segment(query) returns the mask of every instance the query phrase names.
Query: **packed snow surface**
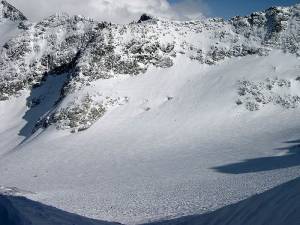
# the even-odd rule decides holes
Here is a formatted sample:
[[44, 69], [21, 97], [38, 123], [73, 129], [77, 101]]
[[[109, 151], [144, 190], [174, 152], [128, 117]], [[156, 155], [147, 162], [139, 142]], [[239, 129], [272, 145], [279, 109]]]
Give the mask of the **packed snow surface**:
[[[300, 179], [298, 178], [283, 184], [257, 195], [252, 196], [235, 204], [229, 205], [215, 211], [209, 213], [198, 215], [184, 216], [179, 218], [152, 222], [143, 225], [217, 225], [221, 224], [236, 225], [244, 224], [249, 225], [255, 224], [260, 225], [268, 224], [277, 225], [287, 224], [292, 225], [297, 225], [300, 219], [299, 208], [300, 196], [299, 191], [300, 183]], [[55, 225], [59, 224], [70, 225], [113, 225], [122, 224], [99, 220], [95, 220], [67, 212], [20, 196], [10, 195], [0, 195], [0, 224], [11, 225]], [[11, 191], [17, 192], [15, 188], [7, 188]]]
[[251, 56], [229, 60], [213, 67], [204, 65], [178, 58], [175, 66], [165, 71], [153, 68], [141, 76], [106, 80], [95, 87], [105, 93], [118, 91], [118, 95], [127, 96], [131, 99], [128, 104], [116, 108], [107, 114], [87, 131], [72, 134], [68, 132], [51, 129], [41, 132], [18, 146], [10, 145], [23, 139], [15, 134], [28, 122], [21, 119], [26, 112], [25, 99], [21, 97], [1, 103], [1, 155], [0, 169], [2, 186], [14, 186], [34, 192], [30, 197], [41, 202], [72, 212], [98, 219], [126, 223], [136, 223], [184, 215], [198, 214], [230, 204], [298, 177], [300, 173], [299, 166], [299, 153], [290, 147], [296, 144], [287, 142], [298, 140], [300, 120], [297, 109], [287, 109], [274, 105], [267, 105], [259, 111], [252, 112], [238, 106], [235, 102], [237, 96], [237, 79], [263, 80], [268, 77], [279, 77], [291, 80], [294, 94], [300, 94], [296, 78], [300, 71], [298, 60], [295, 56], [278, 52], [274, 52], [268, 56]]

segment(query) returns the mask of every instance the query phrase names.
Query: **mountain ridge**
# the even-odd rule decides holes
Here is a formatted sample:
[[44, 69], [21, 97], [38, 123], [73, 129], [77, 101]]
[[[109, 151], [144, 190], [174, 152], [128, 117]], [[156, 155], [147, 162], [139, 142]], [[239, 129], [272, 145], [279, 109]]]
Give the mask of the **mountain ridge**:
[[[213, 223], [225, 218], [246, 221], [252, 210], [258, 216], [253, 218], [260, 223], [273, 217], [261, 214], [277, 211], [271, 203], [264, 211], [256, 208], [256, 200], [264, 206], [265, 196], [270, 197], [280, 192], [275, 191], [257, 198], [250, 197], [267, 191], [292, 180], [298, 185], [299, 175], [300, 94], [299, 31], [299, 5], [295, 6], [273, 8], [244, 17], [236, 17], [228, 21], [217, 18], [206, 19], [198, 21], [172, 21], [161, 18], [155, 18], [123, 25], [100, 22], [80, 16], [71, 16], [60, 13], [36, 22], [26, 20], [22, 21], [1, 20], [0, 25], [0, 94], [0, 192], [24, 196], [29, 199], [10, 198], [21, 204], [28, 204], [28, 219], [35, 211], [34, 206], [48, 209], [51, 205], [54, 218], [77, 218], [65, 212], [69, 212], [99, 221], [115, 221], [125, 224], [138, 224], [166, 220], [167, 223], [204, 220]], [[182, 216], [197, 215], [214, 211], [210, 216], [186, 218]], [[286, 216], [293, 220], [289, 213], [294, 211], [286, 204], [279, 209], [288, 210]], [[228, 217], [233, 210], [238, 216]], [[167, 220], [180, 217], [184, 220]], [[283, 196], [291, 197], [286, 191]]]
[[4, 0], [2, 0], [0, 6], [1, 6], [0, 9], [1, 13], [0, 16], [3, 18], [10, 19], [8, 20], [15, 21], [24, 21], [28, 19], [23, 15], [23, 13], [17, 9], [12, 5], [6, 1]]
[[[144, 73], [151, 66], [165, 68], [172, 67], [174, 58], [180, 54], [204, 64], [212, 65], [227, 58], [238, 57], [249, 55], [266, 55], [273, 49], [280, 49], [299, 56], [299, 45], [300, 41], [299, 26], [299, 4], [291, 7], [274, 7], [260, 13], [255, 13], [245, 17], [235, 17], [227, 22], [221, 19], [208, 19], [199, 21], [179, 22], [147, 18], [145, 21], [141, 20], [127, 25], [117, 25], [104, 22], [98, 22], [78, 16], [69, 16], [65, 14], [57, 14], [49, 17], [37, 23], [30, 23], [23, 27], [24, 31], [18, 36], [12, 39], [5, 44], [1, 54], [0, 63], [0, 71], [1, 75], [0, 84], [0, 99], [5, 100], [14, 95], [18, 95], [22, 90], [42, 85], [48, 75], [65, 73], [69, 74], [57, 103], [58, 104], [70, 93], [83, 88], [100, 79], [107, 79], [121, 75], [136, 75]], [[110, 105], [119, 104], [117, 99], [111, 99], [108, 104], [101, 100], [97, 102], [88, 97], [79, 104], [92, 103], [92, 106], [84, 107], [76, 114], [82, 114], [78, 120], [65, 124], [64, 120], [74, 116], [74, 110], [78, 105], [72, 108], [60, 107], [37, 121], [35, 130], [41, 127], [47, 127], [52, 124], [60, 124], [56, 127], [84, 130], [89, 127], [102, 116]], [[200, 41], [200, 45], [192, 42], [190, 36]], [[126, 99], [126, 96], [118, 96], [118, 98]]]

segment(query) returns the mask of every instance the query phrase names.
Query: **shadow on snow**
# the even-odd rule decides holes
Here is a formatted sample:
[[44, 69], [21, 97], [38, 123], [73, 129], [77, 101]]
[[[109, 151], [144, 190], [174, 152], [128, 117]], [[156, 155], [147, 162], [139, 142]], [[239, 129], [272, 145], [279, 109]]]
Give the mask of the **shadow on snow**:
[[50, 75], [46, 77], [44, 81], [40, 86], [32, 88], [30, 95], [26, 100], [28, 109], [23, 118], [26, 122], [25, 126], [20, 130], [19, 135], [25, 137], [24, 142], [32, 135], [36, 125], [40, 118], [46, 115], [53, 110], [57, 102], [60, 98], [63, 87], [67, 79], [67, 74], [62, 74], [60, 75]]
[[5, 196], [0, 194], [0, 224], [3, 225], [116, 225], [120, 223], [113, 223], [104, 221], [96, 220], [84, 217], [74, 214], [63, 211], [56, 208], [39, 203], [28, 199], [24, 197], [12, 196]]
[[266, 157], [251, 159], [246, 160], [242, 162], [215, 167], [213, 168], [219, 172], [233, 174], [239, 174], [256, 172], [267, 171], [286, 168], [292, 167], [300, 165], [300, 140], [293, 141], [289, 141], [284, 143], [289, 144], [289, 146], [282, 148], [278, 148], [274, 150], [279, 151], [288, 151], [288, 153], [283, 155], [278, 156]]
[[[267, 224], [278, 225], [299, 225], [300, 217], [300, 177], [294, 180], [278, 186], [272, 189], [239, 202], [235, 204], [229, 205], [215, 211], [206, 214], [187, 216], [175, 219], [148, 223], [143, 225], [242, 225], [263, 225]], [[120, 223], [115, 223], [91, 219], [74, 214], [30, 200], [24, 197], [0, 195], [0, 224], [3, 225], [115, 225]]]
[[[37, 87], [33, 87], [31, 90], [30, 96], [26, 99], [27, 103], [28, 109], [23, 118], [23, 119], [27, 121], [26, 125], [20, 130], [19, 135], [25, 137], [25, 138], [21, 144], [29, 138], [32, 134], [34, 130], [36, 124], [40, 118], [46, 115], [55, 108], [55, 106], [60, 99], [61, 101], [61, 95], [63, 91], [64, 86], [71, 80], [72, 74], [75, 68], [76, 63], [82, 51], [79, 51], [74, 58], [62, 65], [52, 68], [49, 72], [44, 74], [42, 81], [39, 83]], [[51, 61], [51, 57], [49, 55], [49, 64], [52, 65]]]
[[300, 176], [299, 178], [276, 187], [261, 194], [255, 195], [247, 199], [231, 205], [226, 206], [218, 210], [205, 214], [182, 217], [177, 219], [155, 222], [146, 225], [255, 225], [299, 225], [300, 217]]

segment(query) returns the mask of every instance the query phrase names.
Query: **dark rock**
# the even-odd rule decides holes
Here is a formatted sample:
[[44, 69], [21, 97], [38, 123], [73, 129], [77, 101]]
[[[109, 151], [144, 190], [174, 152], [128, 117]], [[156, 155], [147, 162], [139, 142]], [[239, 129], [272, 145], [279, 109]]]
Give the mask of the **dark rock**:
[[141, 23], [145, 21], [151, 20], [154, 18], [152, 17], [151, 16], [146, 14], [142, 14], [139, 20], [138, 19], [138, 23]]

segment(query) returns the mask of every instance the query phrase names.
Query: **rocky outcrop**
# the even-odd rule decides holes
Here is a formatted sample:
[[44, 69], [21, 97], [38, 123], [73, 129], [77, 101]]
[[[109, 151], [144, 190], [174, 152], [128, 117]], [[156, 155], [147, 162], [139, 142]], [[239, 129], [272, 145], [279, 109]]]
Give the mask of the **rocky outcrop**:
[[[149, 65], [166, 68], [173, 65], [173, 59], [178, 54], [183, 54], [193, 60], [197, 60], [201, 63], [212, 64], [229, 57], [237, 57], [255, 54], [264, 55], [274, 48], [282, 49], [289, 52], [298, 54], [300, 39], [299, 19], [300, 7], [297, 5], [289, 8], [272, 8], [260, 13], [254, 13], [247, 17], [236, 17], [227, 22], [220, 19], [209, 19], [201, 21], [180, 22], [163, 20], [146, 20], [142, 23], [133, 23], [126, 25], [116, 25], [103, 22], [103, 23], [77, 16], [71, 17], [64, 14], [55, 15], [37, 23], [28, 24], [22, 34], [6, 43], [0, 57], [0, 95], [2, 99], [17, 94], [20, 90], [41, 83], [43, 75], [51, 73], [61, 73], [66, 70], [73, 70], [71, 75], [78, 87], [98, 79], [106, 79], [123, 74], [137, 75], [146, 71]], [[188, 35], [193, 35], [200, 40], [202, 36], [209, 40], [205, 43], [196, 44], [189, 41]]]
[[258, 110], [264, 106], [271, 103], [275, 105], [278, 105], [282, 107], [287, 109], [291, 108], [295, 108], [300, 105], [300, 96], [291, 94], [291, 81], [286, 79], [282, 79], [276, 78], [274, 79], [268, 78], [263, 81], [257, 81], [257, 82], [245, 80], [241, 81], [238, 81], [238, 91], [239, 99], [236, 101], [237, 105], [245, 105], [246, 109], [250, 111], [254, 111]]
[[153, 18], [153, 17], [147, 14], [142, 14], [142, 15], [138, 21], [138, 23], [141, 23], [145, 21], [152, 20]]
[[0, 18], [3, 19], [8, 19], [12, 21], [23, 21], [28, 19], [17, 9], [6, 1], [2, 0], [0, 4]]

